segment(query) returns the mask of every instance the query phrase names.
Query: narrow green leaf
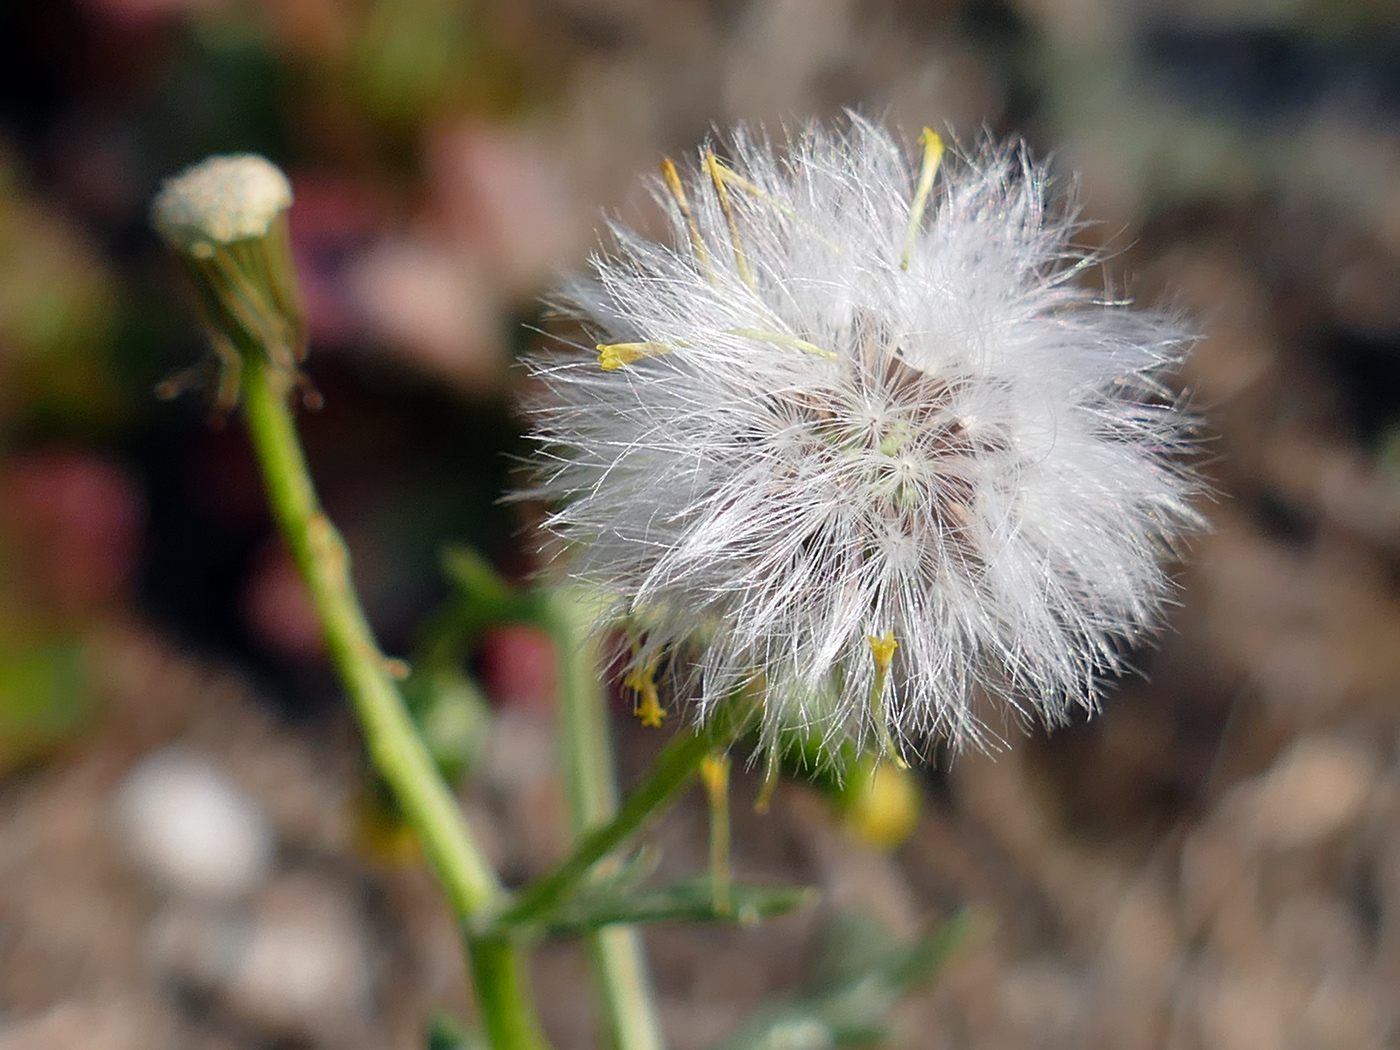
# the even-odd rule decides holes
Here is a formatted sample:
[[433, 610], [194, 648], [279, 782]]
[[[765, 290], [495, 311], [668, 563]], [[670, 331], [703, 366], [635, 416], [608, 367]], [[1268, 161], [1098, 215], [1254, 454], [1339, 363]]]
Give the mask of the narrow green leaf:
[[616, 923], [635, 924], [654, 922], [726, 922], [749, 925], [789, 912], [815, 900], [816, 892], [809, 888], [732, 885], [729, 894], [730, 911], [726, 914], [717, 909], [713, 888], [707, 876], [663, 887], [647, 889], [630, 889], [610, 883], [582, 889], [556, 908], [512, 929], [519, 931], [534, 929], [552, 936], [570, 935]]

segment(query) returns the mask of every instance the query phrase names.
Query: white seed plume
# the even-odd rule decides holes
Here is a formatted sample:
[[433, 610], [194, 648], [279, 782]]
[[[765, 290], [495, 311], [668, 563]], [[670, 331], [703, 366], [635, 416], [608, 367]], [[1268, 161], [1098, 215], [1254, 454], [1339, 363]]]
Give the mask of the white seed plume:
[[1046, 171], [1017, 147], [987, 147], [942, 166], [941, 140], [925, 131], [922, 164], [912, 164], [888, 132], [854, 116], [841, 132], [807, 128], [782, 152], [739, 132], [725, 164], [703, 150], [698, 172], [684, 182], [668, 163], [656, 190], [674, 229], [668, 245], [613, 224], [616, 249], [591, 261], [596, 279], [565, 289], [565, 311], [597, 331], [599, 356], [565, 352], [532, 360], [544, 391], [532, 409], [540, 480], [523, 496], [553, 501], [548, 527], [573, 545], [572, 571], [612, 597], [614, 617], [632, 632], [631, 684], [640, 689], [664, 658], [704, 713], [746, 682], [763, 683], [767, 740], [789, 725], [895, 752], [943, 736], [960, 745], [982, 736], [981, 696], [1052, 723], [1098, 703], [1100, 675], [1120, 669], [1124, 651], [1150, 628], [1170, 588], [1158, 561], [1198, 519], [1188, 503], [1196, 482], [1172, 455], [1186, 449], [1189, 426], [1161, 379], [1187, 352], [1192, 336], [1177, 318], [1108, 301], [1074, 281], [1094, 259], [1070, 246], [1077, 224], [1074, 205], [1051, 200]]

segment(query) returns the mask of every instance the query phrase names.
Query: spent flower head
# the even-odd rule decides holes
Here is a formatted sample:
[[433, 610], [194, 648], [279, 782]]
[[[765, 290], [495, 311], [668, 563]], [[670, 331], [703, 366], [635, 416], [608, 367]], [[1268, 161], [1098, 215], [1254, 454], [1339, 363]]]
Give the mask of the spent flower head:
[[689, 179], [667, 162], [656, 191], [673, 229], [665, 244], [613, 223], [614, 249], [592, 260], [594, 276], [563, 291], [564, 310], [597, 333], [597, 354], [542, 354], [531, 362], [543, 390], [533, 407], [539, 479], [525, 495], [554, 502], [547, 527], [572, 544], [572, 571], [605, 592], [632, 645], [627, 681], [642, 693], [662, 666], [705, 713], [740, 687], [763, 686], [766, 739], [791, 726], [893, 752], [941, 736], [961, 745], [982, 734], [981, 696], [1052, 723], [1098, 702], [1101, 675], [1122, 668], [1125, 650], [1149, 631], [1170, 589], [1159, 560], [1197, 519], [1188, 501], [1197, 484], [1179, 461], [1191, 429], [1162, 377], [1185, 356], [1193, 337], [1174, 315], [1132, 309], [1077, 283], [1096, 257], [1071, 245], [1078, 224], [1073, 203], [1053, 198], [1046, 170], [1018, 146], [987, 146], [944, 163], [942, 140], [926, 129], [913, 163], [886, 130], [855, 116], [841, 131], [806, 128], [780, 154], [764, 139], [736, 133], [727, 162], [707, 148]]
[[292, 189], [285, 175], [274, 164], [255, 154], [212, 156], [166, 181], [152, 204], [152, 222], [173, 248], [208, 255], [215, 246], [267, 235], [276, 219], [292, 205]]
[[[243, 354], [260, 354], [292, 381], [303, 385], [305, 399], [316, 402], [297, 366], [306, 358], [305, 325], [292, 255], [286, 214], [292, 203], [292, 187], [282, 171], [265, 158], [252, 154], [212, 156], [165, 181], [152, 203], [151, 222], [188, 273], [219, 361], [218, 408], [227, 412], [237, 398]], [[164, 395], [171, 396], [200, 375], [197, 371], [162, 385]]]

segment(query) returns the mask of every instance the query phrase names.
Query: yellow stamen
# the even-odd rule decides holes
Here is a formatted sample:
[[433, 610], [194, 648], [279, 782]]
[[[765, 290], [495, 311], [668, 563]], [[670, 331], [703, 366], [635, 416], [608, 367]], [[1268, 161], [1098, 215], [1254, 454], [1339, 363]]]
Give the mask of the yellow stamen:
[[920, 137], [924, 152], [918, 181], [910, 213], [901, 262], [901, 268], [906, 271], [909, 267], [918, 232], [932, 189], [933, 183], [945, 151], [941, 136], [926, 126]]
[[898, 643], [893, 631], [888, 631], [882, 636], [867, 635], [867, 640], [875, 662], [876, 676], [871, 688], [870, 708], [882, 749], [889, 755], [891, 761], [900, 769], [907, 768], [890, 733], [884, 708], [884, 695], [890, 670]]
[[658, 356], [670, 353], [672, 348], [668, 344], [656, 342], [635, 342], [631, 343], [597, 344], [596, 349], [599, 355], [598, 362], [602, 369], [608, 371], [616, 370], [646, 357]]
[[700, 775], [705, 788], [710, 814], [710, 862], [714, 907], [718, 914], [727, 915], [731, 912], [730, 885], [731, 885], [729, 803], [728, 799], [731, 762], [727, 754], [713, 752], [701, 762]]
[[706, 247], [683, 187], [680, 177], [674, 164], [669, 158], [664, 158], [661, 165], [662, 176], [688, 227], [692, 248], [698, 263], [709, 279], [713, 280], [714, 277]]
[[721, 162], [716, 160], [714, 165], [724, 182], [744, 191], [756, 199], [771, 206], [806, 230], [837, 254], [841, 252], [840, 246], [825, 236], [817, 229], [807, 222], [790, 206], [769, 194]]
[[623, 685], [637, 693], [637, 699], [632, 713], [647, 727], [661, 727], [666, 713], [659, 701], [658, 691], [654, 679], [655, 663], [651, 662], [634, 668], [623, 680]]
[[746, 192], [755, 198], [772, 206], [790, 218], [797, 218], [796, 212], [789, 206], [773, 197], [723, 163], [715, 159], [713, 166], [723, 180]]
[[738, 227], [726, 186], [725, 174], [726, 170], [715, 157], [712, 151], [707, 149], [704, 156], [706, 167], [716, 191], [718, 200], [728, 225], [734, 251], [736, 268], [741, 279], [750, 289], [757, 289], [751, 272], [743, 249]]
[[837, 353], [797, 337], [777, 332], [755, 329], [730, 329], [729, 334], [795, 348], [834, 361], [841, 360]]

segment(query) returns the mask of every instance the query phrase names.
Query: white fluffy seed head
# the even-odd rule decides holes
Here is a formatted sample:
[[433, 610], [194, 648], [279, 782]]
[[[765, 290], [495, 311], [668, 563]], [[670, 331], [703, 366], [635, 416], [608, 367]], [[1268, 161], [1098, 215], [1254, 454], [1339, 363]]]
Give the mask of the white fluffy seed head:
[[922, 216], [918, 216], [919, 165], [883, 129], [854, 116], [840, 132], [808, 127], [779, 155], [766, 141], [738, 132], [722, 165], [703, 152], [697, 173], [656, 187], [674, 230], [661, 244], [614, 224], [615, 249], [592, 260], [594, 278], [565, 289], [560, 302], [597, 335], [601, 356], [570, 351], [532, 360], [543, 393], [532, 407], [539, 481], [522, 496], [553, 502], [548, 528], [572, 545], [571, 571], [611, 596], [614, 620], [627, 626], [635, 672], [668, 665], [704, 713], [755, 679], [766, 686], [764, 729], [770, 742], [787, 726], [889, 750], [945, 737], [957, 745], [982, 739], [981, 697], [1052, 723], [1097, 702], [1101, 679], [1150, 628], [1170, 588], [1159, 560], [1197, 519], [1188, 502], [1196, 483], [1179, 462], [1190, 428], [1161, 378], [1186, 354], [1192, 336], [1177, 317], [1110, 302], [1075, 281], [1092, 259], [1070, 245], [1078, 223], [1072, 203], [1052, 200], [1047, 173], [1019, 147], [988, 146], [944, 164]]
[[199, 245], [222, 245], [267, 235], [274, 220], [292, 205], [292, 191], [287, 178], [276, 166], [257, 154], [240, 154], [211, 157], [166, 180], [152, 204], [152, 223], [171, 246], [180, 251], [198, 250]]

